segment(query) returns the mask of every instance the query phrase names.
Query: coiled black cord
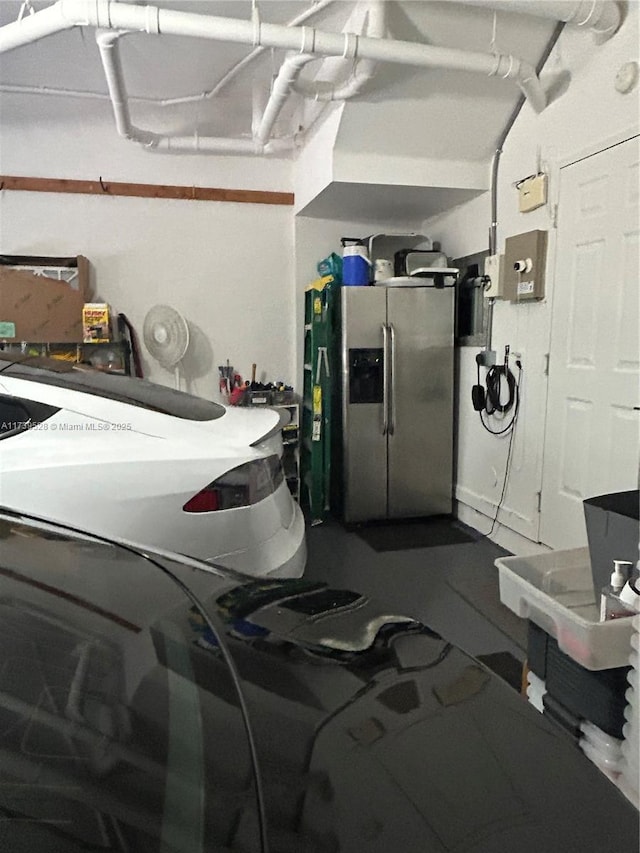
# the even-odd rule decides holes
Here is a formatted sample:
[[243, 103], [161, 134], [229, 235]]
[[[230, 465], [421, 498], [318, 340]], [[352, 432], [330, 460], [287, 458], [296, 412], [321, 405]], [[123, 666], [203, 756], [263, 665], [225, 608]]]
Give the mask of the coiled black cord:
[[[522, 368], [519, 358], [516, 362], [519, 372], [517, 379], [507, 365], [494, 365], [487, 371], [486, 380], [486, 392], [483, 388], [480, 379], [480, 364], [477, 362], [477, 384], [476, 389], [482, 389], [474, 393], [474, 406], [479, 412], [481, 422], [485, 430], [493, 435], [502, 435], [508, 432], [514, 427], [518, 414], [520, 403], [520, 392], [519, 388]], [[512, 410], [514, 411], [508, 424], [499, 430], [492, 429], [484, 419], [483, 412], [487, 415], [500, 414], [505, 415]], [[503, 377], [506, 382], [509, 393], [508, 399], [503, 403], [501, 399], [501, 392]]]
[[[505, 413], [509, 412], [516, 401], [518, 393], [516, 378], [509, 368], [502, 365], [494, 365], [488, 371], [486, 377], [486, 396], [485, 411], [489, 414], [493, 414], [494, 412]], [[508, 399], [505, 403], [501, 403], [501, 387], [503, 376], [506, 380], [509, 393]]]
[[[517, 358], [516, 365], [519, 370], [517, 380], [507, 365], [491, 368], [487, 376], [487, 390], [484, 411], [490, 414], [489, 407], [497, 402], [494, 411], [505, 413], [513, 409], [513, 414], [508, 424], [502, 430], [493, 430], [484, 422], [483, 411], [478, 412], [483, 426], [489, 433], [500, 436], [510, 432], [506, 463], [502, 489], [489, 532], [484, 535], [490, 538], [495, 528], [500, 510], [504, 500], [509, 479], [512, 458], [514, 434], [520, 406], [520, 385], [522, 377], [522, 362]], [[500, 404], [500, 386], [503, 375], [505, 376], [509, 389], [509, 398], [505, 404]], [[489, 374], [496, 369], [496, 374], [489, 379]], [[478, 367], [478, 384], [479, 382], [479, 365]], [[489, 396], [493, 398], [489, 404]]]

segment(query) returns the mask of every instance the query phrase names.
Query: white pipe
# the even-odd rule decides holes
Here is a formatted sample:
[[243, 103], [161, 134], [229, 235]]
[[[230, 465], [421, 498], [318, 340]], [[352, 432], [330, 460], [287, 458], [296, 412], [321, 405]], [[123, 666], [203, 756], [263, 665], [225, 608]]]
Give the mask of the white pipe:
[[110, 30], [97, 30], [95, 36], [101, 57], [118, 133], [127, 138], [131, 138], [131, 121], [128, 106], [126, 89], [121, 68], [119, 49], [119, 40], [121, 33]]
[[270, 98], [265, 108], [255, 139], [261, 144], [266, 144], [271, 134], [274, 125], [280, 112], [291, 92], [292, 87], [305, 65], [317, 58], [312, 54], [299, 53], [290, 55], [282, 64], [272, 87]]
[[101, 58], [111, 101], [118, 135], [146, 146], [156, 145], [160, 137], [156, 134], [140, 130], [132, 124], [129, 111], [127, 93], [123, 75], [119, 49], [119, 39], [124, 33], [112, 30], [97, 29], [95, 36]]
[[[260, 46], [255, 48], [220, 78], [216, 84], [209, 90], [202, 93], [203, 94], [166, 99], [161, 102], [163, 107], [213, 98], [234, 79], [242, 69], [253, 61], [265, 51], [265, 47]], [[301, 24], [337, 0], [319, 0], [314, 5], [287, 22], [286, 26], [291, 27]]]
[[[326, 81], [319, 81], [307, 82], [298, 80], [293, 86], [294, 90], [305, 97], [321, 101], [347, 100], [358, 94], [374, 75], [376, 67], [374, 60], [362, 59], [357, 63], [357, 69], [349, 79], [339, 85]], [[386, 31], [385, 0], [369, 0], [365, 32], [368, 36], [374, 38], [384, 38]]]
[[79, 25], [78, 21], [71, 17], [65, 16], [60, 5], [58, 3], [6, 25], [0, 29], [0, 52], [6, 52], [21, 46], [33, 43], [48, 36]]
[[[112, 0], [93, 0], [88, 4], [83, 0], [59, 0], [54, 8], [60, 8], [63, 18], [94, 26], [195, 37], [293, 50], [320, 55], [370, 59], [420, 67], [443, 68], [495, 75], [514, 80], [538, 112], [545, 107], [546, 97], [533, 68], [526, 63], [513, 57], [466, 51], [417, 43], [373, 38], [346, 33], [338, 34], [309, 28], [250, 22], [146, 6], [131, 6]], [[0, 29], [0, 53], [3, 48], [2, 33]]]
[[[96, 33], [96, 41], [98, 45], [111, 100], [118, 134], [151, 150], [178, 153], [206, 153], [271, 154], [293, 149], [293, 140], [267, 142], [267, 138], [257, 140], [207, 137], [200, 137], [196, 134], [188, 137], [171, 137], [140, 130], [132, 124], [127, 102], [127, 95], [119, 50], [119, 38], [125, 33], [117, 31], [98, 29]], [[276, 112], [273, 120], [278, 117]]]
[[[329, 33], [305, 27], [292, 27], [262, 23], [256, 19], [250, 22], [146, 6], [130, 5], [110, 0], [59, 0], [56, 4], [23, 20], [0, 28], [0, 53], [74, 26], [92, 26], [100, 29], [147, 32], [153, 34], [170, 34], [297, 50], [302, 54], [364, 59], [425, 67], [439, 67], [501, 76], [514, 80], [539, 113], [546, 104], [546, 96], [532, 66], [515, 58], [357, 35]], [[124, 83], [120, 69], [116, 34], [113, 38], [102, 37], [101, 52], [119, 134], [145, 145], [162, 150], [181, 150], [181, 144], [189, 151], [246, 151], [248, 147], [255, 153], [270, 153], [281, 148], [270, 143], [267, 147], [263, 129], [258, 141], [209, 138], [206, 142], [196, 136], [179, 141], [140, 131], [131, 126]], [[288, 86], [283, 80], [283, 86], [271, 108], [268, 120], [282, 107], [281, 95]]]
[[188, 154], [207, 153], [230, 154], [262, 154], [267, 155], [290, 151], [295, 147], [293, 138], [271, 140], [265, 145], [248, 138], [235, 139], [227, 138], [203, 137], [195, 136], [170, 137], [166, 136], [160, 138], [157, 143], [147, 150], [154, 152]]
[[[257, 47], [225, 73], [211, 89], [197, 94], [165, 99], [128, 95], [128, 102], [152, 104], [163, 108], [182, 104], [198, 102], [213, 98], [234, 79], [241, 70], [265, 51], [265, 47]], [[44, 86], [27, 86], [12, 84], [0, 84], [0, 92], [20, 94], [54, 96], [105, 100], [111, 97], [107, 94], [83, 90], [78, 90]], [[287, 22], [286, 26], [294, 26], [307, 20], [335, 2], [337, 0], [319, 0], [314, 5]]]
[[561, 14], [561, 7], [567, 5], [575, 8], [562, 14], [557, 19], [578, 27], [586, 27], [591, 30], [597, 43], [601, 43], [612, 37], [620, 27], [622, 20], [621, 10], [619, 4], [610, 0], [583, 0], [573, 3], [561, 3], [553, 1], [550, 5], [556, 7]]
[[[15, 84], [0, 84], [0, 92], [13, 94], [55, 96], [72, 98], [93, 99], [109, 100], [109, 95], [104, 93], [94, 92], [87, 90], [78, 90], [59, 88], [55, 88], [44, 86], [26, 86]], [[129, 100], [137, 100], [134, 97]]]
[[455, 0], [464, 4], [478, 6], [505, 12], [523, 14], [551, 19], [591, 30], [597, 43], [601, 43], [612, 37], [621, 25], [622, 17], [620, 6], [615, 0], [541, 0], [516, 0], [509, 2], [502, 0]]

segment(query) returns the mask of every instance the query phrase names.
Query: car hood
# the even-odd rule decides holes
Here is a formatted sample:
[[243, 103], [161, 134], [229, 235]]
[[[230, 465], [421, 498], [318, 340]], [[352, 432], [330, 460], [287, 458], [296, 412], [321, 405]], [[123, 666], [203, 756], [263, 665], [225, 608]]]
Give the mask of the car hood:
[[[364, 596], [302, 580], [243, 584], [207, 601], [224, 623], [251, 713], [272, 836], [295, 830], [302, 849], [350, 851], [424, 853], [456, 850], [468, 853], [565, 853], [569, 850], [617, 851], [638, 848], [638, 813], [567, 737], [497, 675], [413, 619], [390, 612]], [[282, 799], [296, 803], [295, 809], [282, 808]]]

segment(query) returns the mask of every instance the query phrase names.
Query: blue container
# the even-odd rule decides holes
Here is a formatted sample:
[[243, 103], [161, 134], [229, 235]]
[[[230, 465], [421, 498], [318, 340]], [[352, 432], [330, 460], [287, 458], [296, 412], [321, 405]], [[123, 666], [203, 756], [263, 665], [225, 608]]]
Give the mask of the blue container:
[[[343, 285], [348, 286], [361, 286], [369, 284], [371, 265], [368, 256], [367, 250], [363, 242], [359, 240], [351, 238], [342, 238], [343, 250], [342, 277]], [[348, 243], [353, 243], [353, 245], [345, 245]]]

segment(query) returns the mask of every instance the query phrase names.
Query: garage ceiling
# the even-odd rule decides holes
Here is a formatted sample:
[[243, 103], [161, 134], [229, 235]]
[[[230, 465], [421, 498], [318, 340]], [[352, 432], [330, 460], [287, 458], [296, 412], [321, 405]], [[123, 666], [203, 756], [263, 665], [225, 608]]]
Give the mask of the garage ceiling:
[[[285, 57], [283, 51], [267, 49], [245, 66], [212, 97], [197, 97], [178, 104], [165, 101], [209, 93], [253, 50], [249, 46], [192, 38], [134, 33], [121, 40], [121, 54], [133, 121], [137, 126], [163, 134], [198, 134], [202, 136], [251, 137], [253, 101], [265, 104], [271, 80]], [[520, 93], [513, 82], [460, 71], [431, 70], [381, 63], [375, 76], [352, 102], [366, 105], [363, 114], [367, 123], [393, 105], [392, 122], [374, 136], [363, 129], [361, 144], [371, 151], [381, 144], [387, 152], [400, 142], [393, 130], [402, 116], [402, 139], [412, 156], [483, 159], [500, 132]], [[76, 28], [0, 55], [0, 93], [11, 100], [11, 116], [19, 112], [20, 120], [37, 123], [53, 113], [77, 112], [79, 102], [88, 116], [109, 116], [111, 111], [104, 75], [92, 28]], [[486, 53], [495, 49], [536, 64], [554, 28], [554, 22], [502, 10], [498, 12], [457, 3], [389, 0], [386, 4], [388, 32], [392, 38]], [[195, 0], [156, 0], [157, 7], [249, 20], [252, 8], [250, 0]], [[291, 96], [274, 129], [277, 137], [299, 132], [302, 142], [310, 120], [300, 95]], [[306, 23], [319, 29], [340, 33], [357, 4], [338, 0], [325, 6]], [[285, 24], [316, 4], [309, 2], [260, 0], [257, 4], [263, 22]], [[312, 63], [303, 73], [306, 78], [346, 77], [351, 67], [348, 60], [325, 60]], [[21, 0], [1, 0], [0, 26], [30, 13]], [[37, 11], [53, 4], [31, 0], [30, 7]]]

